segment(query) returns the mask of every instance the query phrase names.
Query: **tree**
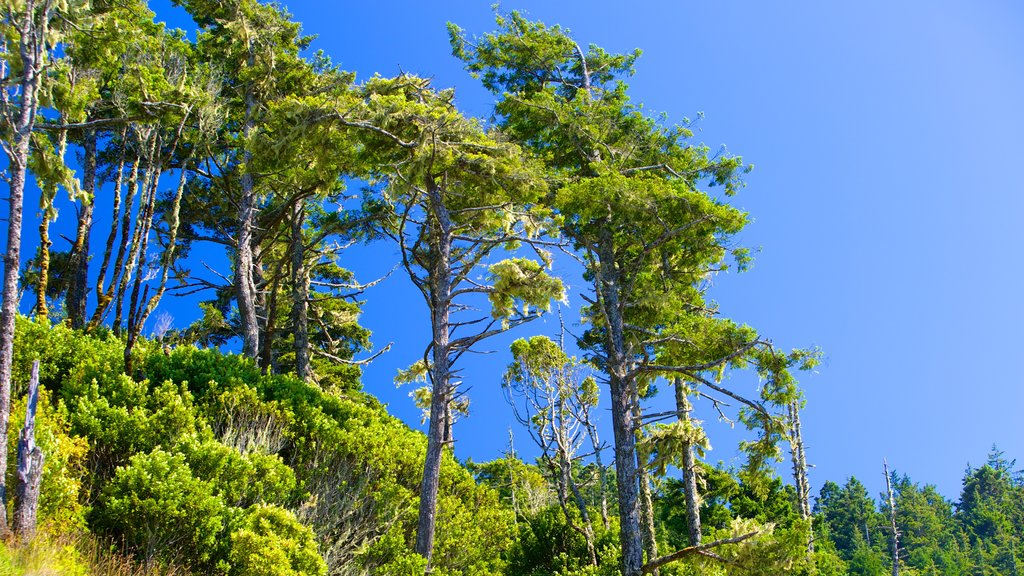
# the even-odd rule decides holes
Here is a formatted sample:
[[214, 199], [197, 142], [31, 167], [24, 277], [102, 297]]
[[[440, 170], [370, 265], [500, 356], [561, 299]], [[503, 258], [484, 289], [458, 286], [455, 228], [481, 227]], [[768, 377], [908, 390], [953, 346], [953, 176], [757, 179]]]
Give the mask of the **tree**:
[[[597, 382], [591, 377], [582, 377], [579, 373], [580, 361], [567, 355], [561, 346], [545, 336], [535, 336], [528, 339], [517, 339], [511, 346], [513, 361], [506, 371], [502, 383], [518, 421], [527, 427], [534, 442], [541, 449], [541, 460], [546, 466], [568, 526], [579, 533], [585, 540], [591, 565], [596, 566], [598, 560], [594, 540], [594, 530], [586, 502], [574, 475], [574, 465], [585, 433], [591, 435], [593, 454], [599, 454], [602, 448], [596, 438], [596, 424], [591, 416], [591, 410], [596, 406], [598, 398]], [[570, 509], [570, 498], [575, 505], [582, 525], [577, 524]], [[603, 473], [598, 477], [603, 482]]]
[[279, 5], [261, 3], [255, 0], [234, 0], [227, 2], [203, 0], [180, 0], [200, 28], [196, 49], [206, 61], [217, 63], [222, 78], [221, 89], [226, 116], [215, 139], [200, 151], [203, 155], [200, 187], [207, 190], [207, 222], [214, 215], [221, 218], [211, 226], [218, 234], [214, 239], [233, 251], [231, 290], [238, 306], [238, 322], [244, 354], [255, 359], [261, 357], [261, 318], [267, 318], [259, 220], [261, 210], [276, 191], [258, 172], [254, 143], [266, 125], [271, 104], [299, 91], [308, 79], [312, 66], [298, 55], [313, 39], [301, 35], [300, 28]]
[[[432, 553], [436, 518], [438, 482], [443, 448], [452, 442], [452, 403], [457, 400], [456, 362], [483, 340], [538, 317], [555, 300], [563, 299], [563, 283], [544, 272], [550, 257], [538, 247], [538, 236], [545, 231], [548, 212], [537, 205], [544, 191], [543, 183], [519, 153], [518, 147], [463, 116], [454, 108], [452, 90], [435, 91], [426, 80], [404, 75], [394, 79], [375, 78], [366, 84], [364, 119], [339, 117], [339, 122], [363, 129], [366, 158], [383, 186], [381, 232], [398, 244], [403, 268], [424, 299], [430, 315], [431, 339], [422, 359], [405, 374], [405, 380], [429, 379], [429, 391], [421, 396], [430, 407], [427, 452], [421, 489], [416, 551], [429, 560]], [[503, 252], [525, 243], [533, 248], [541, 261], [520, 257], [492, 260]], [[472, 308], [484, 297], [491, 312], [487, 315], [475, 315]]]
[[[0, 311], [0, 470], [7, 470], [7, 440], [10, 411], [14, 328], [19, 302], [18, 284], [21, 253], [21, 236], [25, 185], [29, 162], [30, 147], [40, 105], [40, 91], [44, 84], [45, 72], [51, 61], [49, 50], [55, 43], [55, 36], [77, 3], [61, 3], [54, 0], [27, 0], [23, 3], [5, 3], [2, 8], [2, 37], [6, 45], [3, 58], [0, 62], [0, 77], [5, 78], [0, 90], [0, 110], [4, 135], [2, 146], [8, 160], [9, 182], [7, 243], [4, 258], [3, 295]], [[0, 477], [0, 532], [6, 533], [8, 529], [6, 509], [6, 480]]]
[[[843, 560], [862, 564], [867, 562], [867, 558], [881, 557], [885, 548], [884, 531], [884, 519], [877, 509], [874, 501], [870, 498], [864, 485], [852, 476], [843, 487], [829, 480], [823, 486], [814, 507], [819, 533], [824, 532], [835, 546], [837, 552]], [[880, 559], [869, 562], [873, 566], [877, 563], [884, 570], [885, 562]]]
[[1004, 454], [993, 446], [985, 465], [978, 468], [968, 468], [965, 475], [960, 499], [956, 506], [955, 517], [966, 543], [970, 548], [971, 571], [990, 569], [1002, 574], [1017, 574], [1020, 569], [1019, 551], [1024, 547], [1024, 515], [1021, 511], [1021, 505], [1024, 501], [1024, 490], [1020, 475], [1013, 470], [1015, 462], [1005, 458]]
[[[710, 275], [725, 268], [731, 254], [740, 268], [748, 261], [745, 250], [730, 250], [729, 238], [745, 226], [746, 215], [701, 191], [704, 186], [721, 186], [731, 196], [741, 184], [742, 160], [725, 154], [712, 155], [706, 147], [689, 144], [689, 128], [662, 126], [630, 101], [622, 77], [630, 75], [639, 52], [612, 55], [592, 45], [586, 53], [563, 29], [529, 21], [516, 13], [498, 17], [498, 31], [472, 40], [454, 25], [449, 25], [453, 51], [489, 90], [502, 96], [495, 109], [504, 130], [546, 164], [553, 187], [550, 201], [562, 219], [562, 233], [580, 253], [591, 292], [583, 315], [590, 327], [580, 343], [603, 373], [610, 389], [624, 574], [631, 576], [641, 573], [644, 549], [639, 506], [642, 473], [637, 464], [637, 436], [641, 432], [638, 403], [658, 376], [680, 375], [733, 398], [743, 398], [717, 385], [704, 374], [749, 359], [764, 372], [779, 376], [786, 363], [751, 329], [713, 318], [715, 312], [702, 302], [703, 286]], [[745, 417], [748, 423], [765, 426], [765, 433], [749, 446], [761, 456], [772, 454], [780, 436], [779, 421], [758, 403], [742, 399], [753, 412]], [[784, 404], [796, 393], [790, 378], [778, 376], [766, 387], [773, 402]], [[696, 337], [703, 346], [691, 345]]]

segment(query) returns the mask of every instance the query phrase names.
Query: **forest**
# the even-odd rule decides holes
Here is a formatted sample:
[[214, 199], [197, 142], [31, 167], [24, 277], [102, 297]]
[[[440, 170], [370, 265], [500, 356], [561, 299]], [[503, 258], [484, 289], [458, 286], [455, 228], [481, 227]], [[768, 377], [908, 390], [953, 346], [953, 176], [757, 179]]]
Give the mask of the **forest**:
[[[144, 0], [10, 0], [1, 5], [0, 138], [6, 157], [7, 206], [0, 341], [0, 575], [497, 575], [1018, 574], [1024, 557], [1024, 473], [995, 445], [981, 467], [967, 466], [957, 501], [884, 465], [886, 491], [873, 497], [859, 480], [813, 481], [800, 418], [807, 405], [798, 377], [819, 367], [823, 353], [815, 348], [785, 348], [740, 318], [727, 318], [709, 294], [715, 276], [748, 269], [754, 253], [736, 239], [754, 217], [732, 203], [753, 167], [740, 157], [698, 142], [694, 121], [669, 122], [630, 97], [640, 51], [618, 52], [579, 43], [567, 29], [496, 8], [492, 31], [447, 26], [452, 56], [495, 101], [489, 119], [461, 111], [454, 89], [413, 73], [359, 78], [333, 62], [282, 5], [254, 0], [174, 0], [194, 21], [190, 30], [170, 29]], [[411, 285], [430, 329], [420, 357], [394, 375], [422, 411], [426, 434], [395, 417], [369, 387], [363, 371], [391, 347], [374, 345], [360, 312], [384, 278], [358, 278], [348, 263], [353, 249], [384, 244], [396, 256], [392, 276]], [[473, 418], [468, 358], [511, 340], [491, 378], [523, 431], [499, 459], [480, 462], [456, 452], [460, 421]], [[713, 461], [710, 448], [720, 443], [709, 417], [740, 430], [740, 464]], [[179, 326], [160, 306], [192, 302], [197, 321]], [[579, 271], [571, 285], [556, 272], [567, 265]], [[569, 291], [582, 292], [583, 307], [568, 309]], [[562, 326], [558, 337], [538, 328], [543, 320]], [[672, 408], [649, 410], [656, 395]], [[22, 226], [38, 210], [38, 230]]]

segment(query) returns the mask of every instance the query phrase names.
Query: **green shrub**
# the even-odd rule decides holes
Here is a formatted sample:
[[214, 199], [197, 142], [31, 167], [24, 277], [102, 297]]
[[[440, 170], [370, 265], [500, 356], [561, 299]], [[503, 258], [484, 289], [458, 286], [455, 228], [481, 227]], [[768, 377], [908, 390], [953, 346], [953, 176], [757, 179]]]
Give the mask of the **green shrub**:
[[238, 527], [231, 532], [230, 574], [240, 576], [321, 576], [327, 574], [327, 567], [317, 551], [314, 535], [311, 529], [299, 523], [293, 514], [276, 506], [257, 505], [250, 508]]
[[127, 466], [119, 469], [103, 491], [103, 497], [95, 512], [95, 527], [129, 547], [148, 562], [158, 558], [181, 562], [193, 566], [213, 566], [223, 555], [218, 542], [225, 526], [225, 504], [215, 495], [212, 483], [195, 478], [183, 455], [170, 453], [158, 448], [151, 453], [134, 455]]
[[184, 443], [178, 448], [184, 455], [194, 475], [211, 483], [215, 494], [229, 506], [245, 508], [257, 503], [285, 505], [295, 500], [297, 483], [293, 471], [283, 463], [279, 456], [256, 453], [242, 454], [213, 440], [207, 440], [202, 442], [192, 441]]

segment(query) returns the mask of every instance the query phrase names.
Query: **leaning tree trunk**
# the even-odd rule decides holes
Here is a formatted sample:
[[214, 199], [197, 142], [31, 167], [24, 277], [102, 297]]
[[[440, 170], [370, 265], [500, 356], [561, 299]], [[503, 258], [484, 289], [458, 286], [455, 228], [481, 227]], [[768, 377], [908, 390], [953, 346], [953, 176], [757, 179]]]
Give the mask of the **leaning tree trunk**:
[[620, 299], [620, 282], [619, 273], [614, 263], [614, 255], [610, 231], [604, 231], [598, 247], [599, 275], [595, 284], [607, 322], [607, 355], [611, 400], [611, 405], [620, 525], [621, 562], [624, 576], [638, 576], [642, 573], [643, 561], [643, 545], [638, 506], [639, 495], [637, 478], [635, 425], [632, 407], [634, 395], [635, 379], [629, 375], [630, 367], [625, 350], [624, 323]]
[[[686, 512], [688, 533], [691, 546], [697, 546], [701, 544], [702, 531], [700, 513], [700, 499], [697, 484], [697, 466], [692, 442], [683, 442], [683, 469], [684, 491], [686, 502]], [[687, 389], [682, 379], [676, 378], [675, 387], [677, 414], [678, 420], [692, 426], [691, 414], [692, 406], [689, 401]]]
[[434, 229], [431, 234], [432, 262], [430, 300], [432, 336], [430, 375], [432, 390], [427, 449], [421, 486], [415, 551], [426, 559], [429, 571], [434, 541], [441, 460], [447, 434], [448, 423], [447, 412], [451, 398], [450, 373], [450, 317], [452, 278], [451, 262], [452, 222], [443, 202], [440, 189], [431, 182], [428, 190]]
[[[789, 416], [789, 434], [791, 458], [793, 467], [794, 481], [797, 492], [797, 497], [801, 518], [808, 521], [812, 520], [810, 502], [810, 490], [808, 476], [808, 467], [805, 452], [805, 448], [802, 438], [802, 432], [799, 414], [799, 401], [794, 401], [788, 406]], [[813, 532], [808, 533], [807, 550], [813, 561], [814, 543]]]
[[[89, 331], [97, 328], [103, 321], [110, 309], [127, 252], [131, 229], [132, 209], [138, 190], [138, 182], [141, 158], [141, 154], [136, 151], [127, 179], [127, 190], [123, 190], [125, 183], [124, 168], [126, 159], [125, 152], [128, 147], [126, 140], [128, 133], [127, 128], [122, 134], [122, 154], [117, 167], [117, 175], [114, 188], [112, 227], [106, 242], [95, 288], [96, 300], [96, 307], [88, 325]], [[117, 243], [117, 254], [113, 262], [110, 284], [106, 284], [107, 272], [110, 266], [115, 242]], [[120, 222], [120, 242], [116, 242], [118, 234], [117, 222]]]
[[[18, 311], [19, 295], [18, 289], [24, 193], [28, 164], [30, 137], [34, 128], [38, 103], [37, 95], [41, 80], [39, 72], [43, 63], [44, 49], [43, 43], [48, 35], [49, 20], [53, 8], [50, 2], [44, 2], [37, 21], [37, 0], [26, 0], [24, 8], [23, 32], [20, 37], [19, 46], [23, 69], [20, 85], [20, 107], [14, 120], [10, 135], [12, 142], [4, 144], [9, 164], [9, 204], [7, 250], [4, 255], [3, 298], [0, 308], [0, 471], [7, 470], [8, 452], [7, 446], [10, 405], [15, 319]], [[6, 474], [0, 474], [0, 534], [8, 531], [6, 508]]]
[[37, 359], [33, 364], [27, 402], [25, 424], [19, 436], [18, 449], [17, 474], [14, 501], [13, 530], [21, 542], [30, 542], [35, 535], [37, 515], [44, 458], [43, 452], [35, 443], [35, 421], [38, 402], [39, 386], [39, 362]]

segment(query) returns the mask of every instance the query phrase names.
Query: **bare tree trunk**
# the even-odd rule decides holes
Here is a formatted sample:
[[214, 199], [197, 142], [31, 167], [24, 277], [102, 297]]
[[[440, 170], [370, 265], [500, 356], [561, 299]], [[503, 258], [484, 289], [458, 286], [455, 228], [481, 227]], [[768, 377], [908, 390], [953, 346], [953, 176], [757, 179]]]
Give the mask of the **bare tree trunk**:
[[305, 216], [304, 204], [300, 201], [295, 204], [293, 210], [291, 248], [292, 254], [292, 310], [294, 334], [295, 368], [297, 376], [305, 381], [310, 379], [310, 350], [308, 320], [309, 288], [310, 278], [308, 269], [305, 264], [305, 242], [303, 232]]
[[[281, 278], [280, 269], [273, 275], [266, 304], [262, 306], [266, 319], [265, 326], [262, 331], [261, 344], [261, 352], [259, 362], [261, 371], [265, 374], [275, 373], [275, 359], [273, 345], [276, 335], [278, 316], [277, 312]], [[280, 267], [285, 263], [282, 259]]]
[[[69, 266], [69, 282], [65, 298], [65, 308], [70, 326], [76, 329], [84, 328], [85, 322], [88, 289], [89, 247], [95, 202], [97, 161], [97, 136], [95, 130], [87, 129], [84, 134], [83, 149], [84, 147], [83, 188], [84, 198], [78, 217], [78, 223], [75, 242], [70, 253]], [[116, 231], [116, 219], [112, 223], [112, 229]]]
[[601, 447], [597, 429], [587, 413], [586, 419], [583, 423], [590, 438], [593, 447], [596, 465], [598, 473], [598, 487], [600, 494], [600, 512], [605, 530], [609, 529], [610, 523], [608, 514], [607, 497], [607, 484], [605, 476], [606, 469], [602, 462]]
[[116, 334], [121, 334], [124, 314], [124, 299], [128, 292], [128, 288], [134, 274], [141, 274], [142, 270], [137, 268], [144, 255], [142, 249], [144, 236], [148, 235], [150, 224], [147, 220], [146, 215], [149, 210], [150, 196], [153, 192], [152, 183], [155, 174], [158, 170], [156, 156], [158, 136], [155, 129], [151, 129], [150, 135], [145, 141], [148, 148], [144, 173], [140, 187], [141, 193], [139, 207], [133, 232], [131, 236], [127, 259], [120, 271], [121, 275], [116, 293], [114, 297], [114, 307], [115, 317], [113, 325]]
[[35, 444], [34, 435], [39, 389], [39, 362], [37, 359], [33, 365], [28, 395], [25, 424], [19, 437], [18, 448], [17, 477], [14, 500], [13, 530], [22, 542], [30, 542], [35, 535], [37, 514], [44, 457], [42, 450]]
[[[252, 169], [248, 164], [252, 161], [252, 154], [247, 149], [244, 154], [245, 167], [240, 179], [241, 191], [238, 218], [238, 231], [234, 281], [243, 343], [243, 354], [257, 360], [259, 353], [259, 326], [256, 308], [256, 288], [254, 277], [253, 241], [255, 221], [257, 212], [255, 184]], [[246, 93], [245, 98], [246, 105], [245, 120], [243, 133], [247, 142], [254, 128], [255, 98], [250, 88]], [[252, 66], [254, 58], [250, 53], [249, 65]]]
[[[152, 169], [154, 173], [149, 184], [148, 194], [144, 195], [140, 218], [137, 226], [139, 241], [136, 252], [136, 271], [129, 302], [128, 319], [126, 329], [127, 338], [124, 353], [124, 359], [125, 373], [130, 375], [132, 371], [131, 351], [143, 329], [145, 319], [141, 317], [143, 311], [140, 304], [140, 293], [143, 284], [146, 280], [146, 270], [148, 263], [148, 256], [147, 252], [150, 233], [152, 228], [155, 209], [156, 192], [162, 172], [162, 167], [159, 163]], [[145, 291], [141, 292], [141, 298], [144, 303], [148, 298], [148, 284]]]
[[149, 317], [156, 308], [165, 293], [167, 283], [175, 258], [178, 231], [180, 226], [180, 207], [187, 181], [188, 173], [188, 163], [186, 160], [181, 168], [178, 186], [172, 202], [168, 223], [168, 242], [165, 248], [161, 266], [162, 267], [160, 280], [155, 294], [147, 298], [149, 286], [143, 296], [144, 306], [138, 313], [128, 332], [124, 355], [126, 373], [130, 373], [132, 368], [131, 353], [135, 344]]
[[[97, 302], [95, 311], [89, 322], [88, 328], [92, 330], [99, 326], [108, 310], [113, 297], [113, 292], [125, 251], [130, 222], [131, 207], [134, 201], [138, 172], [138, 155], [132, 165], [132, 169], [129, 178], [129, 195], [126, 201], [122, 202], [124, 179], [124, 169], [128, 147], [127, 138], [130, 130], [126, 127], [121, 134], [121, 152], [118, 164], [113, 194], [112, 227], [107, 238], [95, 290]], [[110, 285], [106, 287], [106, 276], [113, 252], [113, 248], [117, 238], [119, 220], [122, 240], [119, 246], [117, 260], [115, 264]], [[122, 203], [124, 206], [122, 214]]]
[[[658, 552], [654, 520], [653, 501], [647, 467], [641, 452], [637, 450], [636, 455], [638, 481], [640, 492], [640, 498], [639, 502], [644, 545], [647, 556], [647, 561], [650, 562], [658, 558]], [[639, 440], [643, 432], [641, 426], [642, 416], [638, 393], [633, 397], [633, 414], [637, 427], [636, 434]], [[657, 575], [661, 572], [656, 568], [650, 573]]]
[[892, 557], [892, 576], [899, 576], [899, 557], [900, 553], [899, 542], [900, 533], [897, 526], [895, 501], [889, 472], [887, 462], [883, 459], [884, 470], [886, 481], [889, 509], [890, 507], [890, 527], [892, 534], [892, 545], [891, 549]]
[[432, 261], [430, 300], [432, 335], [430, 376], [432, 391], [427, 450], [421, 487], [415, 551], [427, 560], [427, 572], [429, 572], [434, 542], [441, 459], [446, 438], [447, 412], [451, 400], [450, 371], [450, 315], [452, 274], [451, 263], [452, 222], [441, 196], [441, 190], [432, 182], [428, 182], [429, 200], [434, 218], [431, 240]]
[[[653, 512], [653, 501], [649, 477], [644, 463], [640, 459], [640, 455], [638, 451], [638, 478], [640, 489], [640, 509], [642, 521], [644, 544], [648, 562], [659, 558]], [[657, 576], [659, 572], [657, 567], [651, 572]]]
[[[683, 470], [684, 490], [686, 502], [687, 525], [689, 538], [691, 546], [701, 546], [702, 532], [700, 513], [700, 498], [697, 483], [697, 465], [692, 443], [686, 442], [683, 446]], [[688, 423], [692, 426], [690, 415], [692, 408], [688, 398], [688, 391], [686, 385], [682, 379], [676, 378], [674, 382], [676, 399], [677, 417], [682, 422]]]
[[[10, 405], [15, 318], [18, 312], [19, 294], [18, 289], [24, 193], [29, 154], [30, 137], [34, 128], [38, 103], [37, 93], [41, 82], [40, 72], [43, 65], [45, 44], [48, 34], [50, 17], [54, 9], [50, 1], [46, 0], [40, 5], [36, 0], [25, 0], [19, 45], [23, 69], [20, 85], [20, 106], [10, 128], [11, 143], [2, 143], [9, 160], [9, 203], [7, 249], [4, 255], [3, 301], [0, 307], [0, 471], [7, 470], [8, 456], [7, 446]], [[0, 476], [0, 536], [8, 532], [6, 508], [6, 481], [4, 473]], [[10, 110], [8, 91], [4, 88], [2, 98], [6, 109]]]
[[[559, 396], [552, 408], [555, 415], [552, 425], [557, 426], [555, 433], [558, 463], [558, 480], [559, 496], [567, 522], [584, 537], [591, 565], [597, 566], [597, 560], [592, 523], [586, 504], [572, 475], [572, 465], [573, 455], [570, 448], [571, 442], [568, 429], [569, 425], [565, 419], [564, 402], [559, 391]], [[582, 527], [575, 526], [567, 506], [567, 491], [571, 492], [582, 522]]]
[[[789, 413], [791, 458], [798, 503], [801, 518], [805, 520], [811, 520], [810, 493], [807, 464], [799, 414], [799, 401], [794, 401], [788, 407]], [[813, 555], [814, 550], [813, 533], [808, 534], [807, 550], [809, 555]]]
[[636, 382], [629, 374], [630, 366], [625, 354], [624, 324], [620, 299], [619, 273], [614, 263], [614, 254], [610, 231], [605, 231], [602, 236], [597, 255], [599, 262], [598, 272], [601, 276], [595, 280], [601, 305], [607, 321], [607, 357], [611, 398], [612, 421], [615, 446], [615, 457], [620, 526], [621, 559], [624, 576], [638, 576], [642, 573], [643, 561], [643, 547], [639, 516], [635, 426], [632, 407]]

